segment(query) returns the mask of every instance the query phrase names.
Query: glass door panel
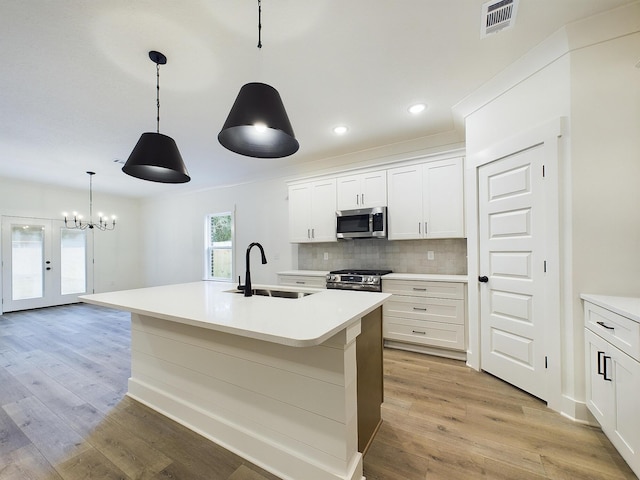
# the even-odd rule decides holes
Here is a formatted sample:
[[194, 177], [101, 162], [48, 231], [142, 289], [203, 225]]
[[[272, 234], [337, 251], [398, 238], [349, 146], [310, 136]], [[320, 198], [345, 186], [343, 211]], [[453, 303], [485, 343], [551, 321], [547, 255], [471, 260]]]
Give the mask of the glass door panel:
[[11, 281], [11, 300], [20, 300], [42, 298], [44, 294], [44, 267], [45, 263], [44, 254], [44, 225], [11, 225], [11, 232]]
[[60, 265], [61, 295], [79, 294], [87, 292], [86, 243], [86, 231], [62, 228], [60, 231]]

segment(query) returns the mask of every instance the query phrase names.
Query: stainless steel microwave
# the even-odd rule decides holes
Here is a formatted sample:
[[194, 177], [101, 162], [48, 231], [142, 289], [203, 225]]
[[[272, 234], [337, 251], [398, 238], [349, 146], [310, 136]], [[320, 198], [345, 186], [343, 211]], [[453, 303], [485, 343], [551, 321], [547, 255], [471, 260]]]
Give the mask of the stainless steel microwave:
[[369, 208], [337, 211], [336, 215], [337, 239], [343, 239], [368, 238], [387, 238], [387, 207], [373, 207]]

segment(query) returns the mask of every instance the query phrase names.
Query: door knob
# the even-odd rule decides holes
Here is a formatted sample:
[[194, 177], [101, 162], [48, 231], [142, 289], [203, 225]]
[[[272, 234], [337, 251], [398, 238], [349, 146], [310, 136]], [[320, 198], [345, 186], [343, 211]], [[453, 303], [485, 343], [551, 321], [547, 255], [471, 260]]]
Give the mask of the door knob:
[[479, 282], [483, 283], [487, 283], [489, 280], [490, 279], [486, 276], [479, 276], [478, 279]]

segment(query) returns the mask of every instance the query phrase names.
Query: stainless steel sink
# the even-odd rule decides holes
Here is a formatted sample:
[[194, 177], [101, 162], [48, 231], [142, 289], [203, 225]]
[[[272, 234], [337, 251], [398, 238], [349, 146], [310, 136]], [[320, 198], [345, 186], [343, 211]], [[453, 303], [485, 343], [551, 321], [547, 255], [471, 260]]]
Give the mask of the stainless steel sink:
[[[295, 299], [302, 298], [312, 294], [312, 292], [300, 292], [280, 290], [270, 289], [262, 289], [258, 288], [256, 289], [252, 289], [252, 295], [260, 296], [264, 296]], [[233, 293], [244, 294], [244, 290], [230, 290], [229, 292]]]

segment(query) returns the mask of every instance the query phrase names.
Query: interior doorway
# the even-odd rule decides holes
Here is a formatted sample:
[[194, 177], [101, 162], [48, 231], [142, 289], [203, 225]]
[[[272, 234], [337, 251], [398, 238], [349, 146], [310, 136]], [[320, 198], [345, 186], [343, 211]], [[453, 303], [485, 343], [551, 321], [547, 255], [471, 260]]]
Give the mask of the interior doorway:
[[545, 207], [541, 145], [516, 153], [482, 166], [478, 169], [478, 193], [480, 256], [481, 351], [482, 369], [542, 399], [547, 401], [545, 370], [546, 347], [544, 342], [547, 319], [544, 314], [545, 269], [544, 242], [546, 237], [544, 217]]
[[563, 361], [563, 322], [561, 312], [561, 270], [564, 260], [560, 257], [562, 211], [561, 198], [566, 199], [568, 194], [560, 190], [561, 178], [567, 171], [561, 159], [565, 147], [562, 143], [563, 119], [557, 119], [506, 138], [472, 156], [473, 184], [471, 188], [478, 221], [469, 227], [469, 239], [478, 247], [470, 251], [469, 274], [470, 311], [477, 311], [477, 322], [470, 324], [470, 350], [476, 353], [476, 366], [546, 401], [548, 406], [558, 412], [572, 408], [562, 391]]

